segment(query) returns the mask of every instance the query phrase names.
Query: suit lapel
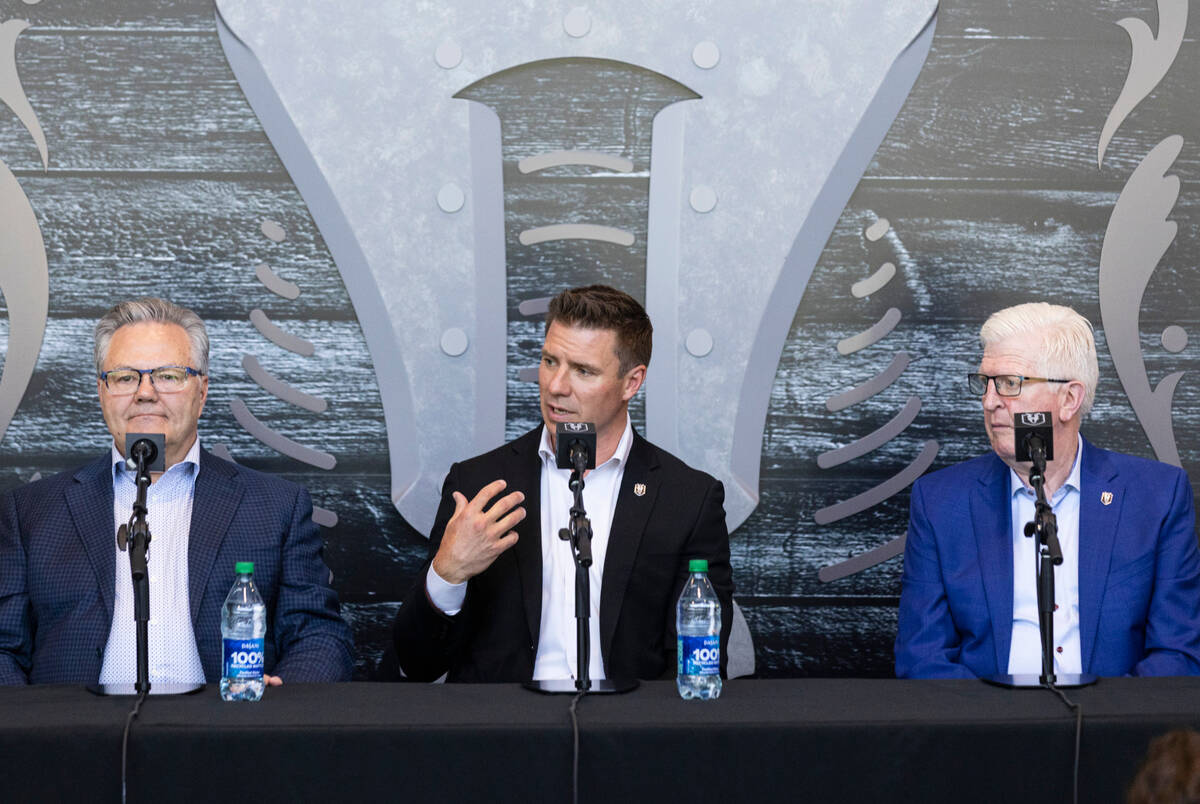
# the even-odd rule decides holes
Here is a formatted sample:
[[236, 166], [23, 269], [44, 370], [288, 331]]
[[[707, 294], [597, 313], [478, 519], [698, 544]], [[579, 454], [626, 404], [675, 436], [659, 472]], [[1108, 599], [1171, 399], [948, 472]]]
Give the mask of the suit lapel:
[[509, 464], [502, 475], [508, 482], [507, 491], [520, 490], [524, 492], [526, 517], [515, 529], [519, 538], [514, 548], [518, 565], [522, 595], [531, 644], [536, 647], [540, 633], [540, 623], [542, 600], [542, 564], [540, 494], [540, 482], [541, 460], [538, 454], [541, 435], [541, 427], [512, 442], [508, 458]]
[[188, 573], [189, 603], [192, 622], [196, 624], [200, 605], [216, 556], [243, 494], [243, 489], [236, 465], [214, 457], [202, 448], [194, 492], [193, 505], [188, 542]]
[[[634, 564], [658, 491], [657, 479], [658, 461], [648, 442], [634, 431], [633, 440], [625, 467], [614, 513], [604, 562], [600, 603], [600, 621], [599, 626], [602, 656], [607, 667], [616, 626]], [[641, 494], [634, 493], [634, 488], [639, 485], [644, 486]]]
[[1013, 561], [1011, 525], [1011, 505], [1009, 468], [997, 456], [979, 477], [979, 482], [971, 492], [970, 502], [973, 522], [977, 523], [975, 530], [980, 567], [996, 652], [996, 673], [1007, 672], [1011, 643], [1013, 611]]
[[66, 500], [77, 533], [97, 577], [97, 583], [110, 621], [113, 613], [114, 604], [116, 563], [111, 451], [102, 458], [83, 467], [74, 476], [75, 483], [67, 489]]
[[[1078, 548], [1078, 571], [1081, 661], [1082, 670], [1088, 673], [1094, 649], [1099, 621], [1100, 606], [1110, 567], [1110, 563], [1124, 499], [1125, 485], [1103, 451], [1085, 442], [1080, 473], [1080, 502]], [[1112, 494], [1108, 505], [1103, 504], [1102, 495], [1105, 491]]]

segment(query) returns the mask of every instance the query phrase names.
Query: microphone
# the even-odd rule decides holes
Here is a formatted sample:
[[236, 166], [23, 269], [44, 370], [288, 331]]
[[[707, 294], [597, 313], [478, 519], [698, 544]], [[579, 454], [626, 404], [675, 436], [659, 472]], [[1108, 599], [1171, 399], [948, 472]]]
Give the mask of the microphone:
[[1015, 457], [1016, 461], [1035, 461], [1035, 456], [1040, 456], [1043, 461], [1053, 460], [1053, 421], [1051, 412], [1024, 412], [1015, 414], [1014, 421]]
[[165, 436], [160, 433], [127, 433], [125, 442], [127, 459], [126, 466], [131, 471], [137, 469], [137, 464], [139, 457], [148, 472], [165, 472]]
[[581, 471], [595, 468], [597, 435], [595, 423], [587, 422], [558, 422], [556, 428], [556, 449], [557, 469], [577, 469]]

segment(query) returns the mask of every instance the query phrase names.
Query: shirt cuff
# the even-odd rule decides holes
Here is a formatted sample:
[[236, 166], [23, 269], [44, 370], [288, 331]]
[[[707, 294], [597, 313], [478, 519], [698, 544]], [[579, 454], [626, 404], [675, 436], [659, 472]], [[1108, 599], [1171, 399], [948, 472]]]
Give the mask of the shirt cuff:
[[431, 564], [428, 570], [426, 578], [426, 592], [430, 601], [435, 607], [448, 616], [453, 616], [459, 613], [465, 601], [467, 582], [455, 584], [449, 583], [438, 575]]

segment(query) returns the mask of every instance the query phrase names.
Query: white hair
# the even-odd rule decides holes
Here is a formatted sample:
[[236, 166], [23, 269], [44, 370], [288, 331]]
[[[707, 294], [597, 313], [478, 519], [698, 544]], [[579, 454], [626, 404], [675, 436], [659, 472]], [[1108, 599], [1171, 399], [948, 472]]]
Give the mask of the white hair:
[[1092, 326], [1088, 320], [1069, 307], [1039, 302], [1032, 302], [1006, 308], [992, 314], [981, 327], [980, 338], [984, 350], [1014, 337], [1036, 334], [1041, 337], [1042, 347], [1033, 359], [1035, 370], [1045, 377], [1080, 381], [1085, 387], [1085, 395], [1080, 410], [1080, 419], [1087, 415], [1092, 406], [1099, 377], [1098, 361]]

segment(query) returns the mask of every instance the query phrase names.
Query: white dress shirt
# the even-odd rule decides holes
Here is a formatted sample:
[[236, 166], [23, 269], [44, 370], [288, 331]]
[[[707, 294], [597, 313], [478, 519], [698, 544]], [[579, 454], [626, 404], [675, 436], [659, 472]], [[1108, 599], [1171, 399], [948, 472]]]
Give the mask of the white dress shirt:
[[[1075, 459], [1069, 476], [1049, 501], [1057, 520], [1058, 536], [1063, 555], [1063, 563], [1054, 568], [1055, 591], [1054, 636], [1053, 652], [1055, 674], [1078, 674], [1082, 672], [1080, 633], [1078, 564], [1079, 552], [1080, 470], [1083, 442], [1081, 436], [1078, 440]], [[1037, 556], [1036, 537], [1024, 536], [1024, 525], [1034, 519], [1036, 496], [1032, 488], [1027, 488], [1016, 473], [1010, 469], [1013, 560], [1013, 610], [1012, 637], [1008, 668], [1008, 674], [1040, 674], [1042, 669], [1040, 628], [1037, 604], [1036, 579]]]
[[[570, 470], [558, 469], [548, 430], [543, 426], [539, 454], [541, 461], [540, 496], [542, 568], [542, 595], [541, 618], [533, 680], [576, 678], [577, 650], [575, 607], [575, 562], [570, 542], [559, 538], [559, 530], [568, 526], [573, 498], [569, 485]], [[631, 424], [627, 415], [624, 431], [612, 457], [586, 474], [583, 495], [585, 508], [592, 527], [592, 564], [589, 570], [590, 633], [589, 678], [606, 679], [600, 647], [599, 624], [600, 598], [605, 557], [618, 496], [633, 437]], [[426, 589], [432, 604], [451, 617], [459, 612], [465, 600], [467, 583], [451, 584], [438, 576], [431, 565], [426, 576]]]
[[[204, 673], [196, 643], [190, 615], [188, 580], [188, 544], [196, 478], [199, 468], [199, 441], [198, 436], [184, 459], [167, 470], [147, 490], [147, 521], [152, 536], [147, 555], [149, 587], [148, 658], [150, 682], [204, 683]], [[114, 443], [112, 451], [114, 506], [113, 549], [116, 555], [114, 613], [99, 679], [100, 684], [133, 684], [136, 680], [136, 627], [133, 590], [128, 552], [118, 550], [115, 535], [117, 528], [129, 521], [137, 492], [134, 471], [128, 470]]]

